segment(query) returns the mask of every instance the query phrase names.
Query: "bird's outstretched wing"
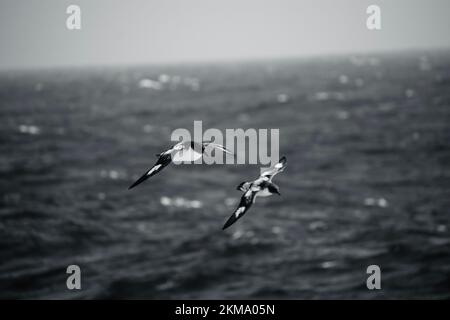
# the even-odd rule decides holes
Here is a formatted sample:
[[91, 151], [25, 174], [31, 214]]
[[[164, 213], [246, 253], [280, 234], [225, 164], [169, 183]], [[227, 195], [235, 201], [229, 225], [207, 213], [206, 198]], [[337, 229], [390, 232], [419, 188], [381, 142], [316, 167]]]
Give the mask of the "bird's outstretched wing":
[[193, 141], [187, 141], [182, 143], [182, 149], [177, 151], [173, 154], [172, 161], [176, 164], [187, 162], [192, 162], [196, 161], [202, 157], [206, 148], [214, 148], [226, 153], [233, 154], [222, 145], [213, 143], [207, 142], [198, 143]]
[[233, 155], [233, 153], [225, 147], [222, 145], [214, 143], [208, 142], [203, 142], [203, 145], [206, 147], [210, 147], [221, 150], [223, 152]]
[[276, 165], [272, 168], [263, 172], [260, 176], [260, 178], [265, 177], [269, 179], [270, 182], [274, 176], [278, 173], [283, 171], [285, 169], [287, 160], [285, 156], [283, 156]]
[[252, 188], [245, 192], [241, 198], [240, 202], [238, 207], [226, 222], [223, 227], [222, 230], [224, 230], [233, 224], [240, 218], [244, 215], [254, 202], [256, 193], [260, 190], [256, 188]]
[[150, 169], [131, 185], [128, 189], [131, 189], [159, 172], [165, 167], [170, 164], [172, 160], [171, 158], [171, 154], [169, 153], [163, 153], [161, 154], [160, 154], [158, 159], [154, 166]]

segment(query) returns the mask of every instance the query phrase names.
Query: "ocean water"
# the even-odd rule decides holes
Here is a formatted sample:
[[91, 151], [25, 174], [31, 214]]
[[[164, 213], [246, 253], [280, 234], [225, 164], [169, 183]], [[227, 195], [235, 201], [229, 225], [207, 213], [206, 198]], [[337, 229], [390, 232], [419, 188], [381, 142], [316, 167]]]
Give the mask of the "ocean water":
[[[233, 63], [46, 70], [0, 73], [0, 297], [25, 299], [158, 298], [341, 299], [450, 298], [450, 52], [415, 52], [389, 55], [373, 55]], [[175, 128], [193, 129], [193, 120], [203, 120], [203, 128], [280, 129], [280, 153], [288, 158], [288, 168], [273, 180], [281, 187], [282, 197], [260, 198], [242, 219], [224, 232], [220, 228], [234, 210], [241, 195], [235, 188], [242, 181], [254, 178], [259, 174], [259, 165], [172, 165], [133, 190], [127, 187], [156, 161], [155, 155], [171, 146], [170, 135]], [[72, 264], [80, 265], [82, 289], [71, 291], [66, 288], [66, 267]], [[367, 290], [367, 266], [374, 264], [381, 267], [381, 290]]]

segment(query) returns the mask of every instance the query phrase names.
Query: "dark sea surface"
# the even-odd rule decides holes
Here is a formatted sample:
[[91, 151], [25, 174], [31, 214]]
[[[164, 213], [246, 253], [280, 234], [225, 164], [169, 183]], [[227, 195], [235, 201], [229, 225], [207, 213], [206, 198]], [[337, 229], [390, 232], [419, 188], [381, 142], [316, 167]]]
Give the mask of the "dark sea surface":
[[[416, 53], [233, 63], [3, 72], [0, 79], [0, 298], [150, 298], [220, 298], [341, 299], [450, 298], [450, 52]], [[170, 135], [175, 128], [193, 130], [193, 120], [202, 120], [204, 131], [208, 128], [280, 129], [280, 154], [288, 157], [288, 168], [273, 180], [281, 187], [282, 197], [259, 198], [246, 215], [229, 229], [221, 231], [223, 224], [234, 210], [241, 195], [235, 188], [240, 182], [258, 177], [260, 165], [172, 165], [133, 190], [127, 187], [156, 161], [155, 155], [171, 146]], [[69, 291], [66, 287], [66, 267], [72, 264], [81, 266], [82, 290]], [[368, 290], [366, 268], [373, 263], [381, 267], [381, 290]]]

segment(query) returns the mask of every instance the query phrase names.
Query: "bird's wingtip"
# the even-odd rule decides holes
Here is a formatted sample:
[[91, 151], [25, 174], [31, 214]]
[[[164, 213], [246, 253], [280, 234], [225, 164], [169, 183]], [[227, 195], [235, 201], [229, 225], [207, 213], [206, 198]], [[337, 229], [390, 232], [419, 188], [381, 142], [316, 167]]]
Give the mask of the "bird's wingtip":
[[144, 181], [148, 179], [149, 177], [149, 175], [147, 174], [145, 174], [143, 175], [131, 185], [129, 186], [128, 190], [129, 190], [135, 187], [140, 184]]
[[226, 222], [223, 226], [222, 229], [223, 230], [227, 229], [229, 227], [236, 222], [237, 219], [234, 219], [234, 216], [231, 216]]
[[128, 190], [130, 190], [134, 188], [134, 187], [138, 184], [134, 183], [128, 187]]

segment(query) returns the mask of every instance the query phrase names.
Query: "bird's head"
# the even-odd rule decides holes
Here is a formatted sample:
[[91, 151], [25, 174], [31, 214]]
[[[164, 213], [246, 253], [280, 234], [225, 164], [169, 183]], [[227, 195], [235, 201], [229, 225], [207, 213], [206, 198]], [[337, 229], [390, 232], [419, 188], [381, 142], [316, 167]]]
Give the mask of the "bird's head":
[[176, 151], [179, 151], [183, 149], [184, 147], [182, 143], [181, 142], [177, 144], [172, 148], [172, 149]]
[[239, 184], [236, 189], [241, 191], [245, 191], [244, 192], [248, 190], [250, 186], [251, 183], [247, 182], [243, 182]]

